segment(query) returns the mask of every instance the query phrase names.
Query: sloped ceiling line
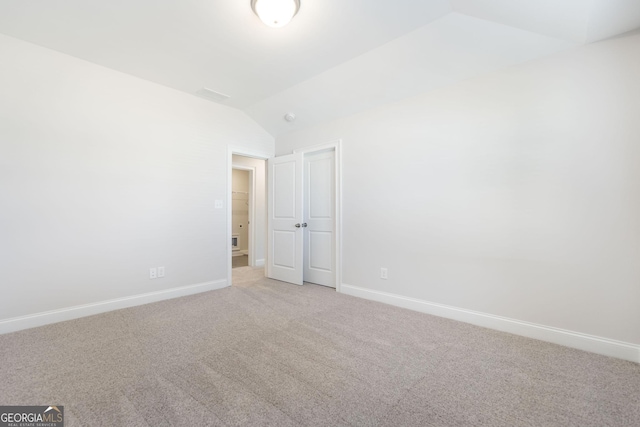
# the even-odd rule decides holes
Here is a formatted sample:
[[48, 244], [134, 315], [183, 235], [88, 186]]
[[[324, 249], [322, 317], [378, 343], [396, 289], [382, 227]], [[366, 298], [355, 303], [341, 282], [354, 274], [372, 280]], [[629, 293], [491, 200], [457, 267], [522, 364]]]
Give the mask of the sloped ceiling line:
[[[193, 95], [203, 88], [229, 95], [229, 99], [210, 97], [211, 101], [244, 111], [274, 136], [439, 88], [484, 73], [640, 28], [640, 0], [361, 0], [302, 0], [301, 10], [287, 27], [275, 30], [262, 24], [249, 7], [250, 1], [155, 0], [109, 0], [31, 0], [0, 2], [0, 33], [51, 49]], [[283, 119], [287, 111], [296, 113], [297, 121], [290, 123]]]
[[[626, 31], [640, 27], [640, 0], [450, 0], [452, 12], [398, 38], [245, 108], [245, 112], [274, 136], [345, 116], [404, 98], [421, 94], [468, 78], [541, 57], [566, 49], [616, 35], [618, 31]], [[282, 118], [287, 111], [294, 111], [298, 116], [296, 123], [287, 123]]]

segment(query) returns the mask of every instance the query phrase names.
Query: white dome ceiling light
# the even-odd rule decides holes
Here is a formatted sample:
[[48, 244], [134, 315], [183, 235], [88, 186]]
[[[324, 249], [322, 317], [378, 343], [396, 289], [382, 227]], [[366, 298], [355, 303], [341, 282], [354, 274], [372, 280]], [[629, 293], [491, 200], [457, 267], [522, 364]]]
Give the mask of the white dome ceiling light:
[[251, 7], [256, 14], [262, 21], [262, 22], [271, 27], [278, 28], [282, 27], [288, 24], [297, 13], [300, 7], [300, 0], [251, 0]]

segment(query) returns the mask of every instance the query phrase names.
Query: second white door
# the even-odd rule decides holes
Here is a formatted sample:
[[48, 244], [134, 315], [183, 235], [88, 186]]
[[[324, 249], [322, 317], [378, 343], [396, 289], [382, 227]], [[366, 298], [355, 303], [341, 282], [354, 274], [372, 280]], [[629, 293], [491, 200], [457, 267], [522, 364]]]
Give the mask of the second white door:
[[334, 150], [304, 156], [304, 221], [307, 225], [304, 229], [304, 248], [303, 252], [304, 281], [331, 287], [335, 287], [335, 258], [334, 254], [335, 242], [335, 162]]

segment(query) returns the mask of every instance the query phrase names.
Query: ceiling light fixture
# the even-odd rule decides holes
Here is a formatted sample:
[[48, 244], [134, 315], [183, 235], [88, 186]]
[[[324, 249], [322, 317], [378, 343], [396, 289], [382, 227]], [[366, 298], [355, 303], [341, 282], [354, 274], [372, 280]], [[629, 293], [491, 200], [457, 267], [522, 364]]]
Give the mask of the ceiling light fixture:
[[262, 22], [271, 27], [278, 28], [287, 25], [297, 13], [300, 7], [300, 0], [251, 0], [251, 6], [254, 12], [262, 21]]

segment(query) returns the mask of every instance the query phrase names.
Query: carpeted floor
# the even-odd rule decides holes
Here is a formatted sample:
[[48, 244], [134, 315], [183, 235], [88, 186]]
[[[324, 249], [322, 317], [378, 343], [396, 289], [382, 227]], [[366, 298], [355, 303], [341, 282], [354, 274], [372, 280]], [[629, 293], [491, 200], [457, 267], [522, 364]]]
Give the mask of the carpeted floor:
[[309, 285], [300, 287], [262, 278], [261, 271], [247, 267], [234, 269], [234, 287], [142, 306], [0, 336], [0, 405], [64, 405], [68, 426], [202, 426], [233, 425], [316, 426], [640, 426], [640, 365], [635, 364], [342, 295], [327, 287]]

